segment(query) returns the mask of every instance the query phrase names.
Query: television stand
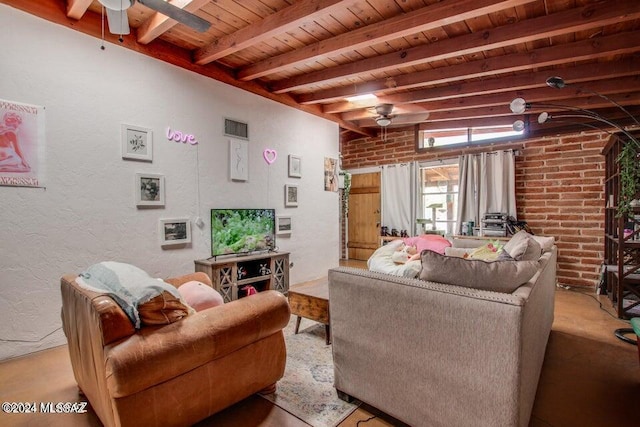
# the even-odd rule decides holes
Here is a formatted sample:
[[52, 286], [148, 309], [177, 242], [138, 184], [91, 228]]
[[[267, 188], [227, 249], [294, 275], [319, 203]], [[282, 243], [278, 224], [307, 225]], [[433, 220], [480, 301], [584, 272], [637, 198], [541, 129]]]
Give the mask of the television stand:
[[276, 290], [286, 294], [289, 288], [289, 252], [268, 252], [247, 255], [208, 259], [195, 260], [195, 272], [205, 272], [211, 279], [214, 288], [222, 295], [226, 303], [248, 295], [249, 285], [259, 292], [266, 290]]

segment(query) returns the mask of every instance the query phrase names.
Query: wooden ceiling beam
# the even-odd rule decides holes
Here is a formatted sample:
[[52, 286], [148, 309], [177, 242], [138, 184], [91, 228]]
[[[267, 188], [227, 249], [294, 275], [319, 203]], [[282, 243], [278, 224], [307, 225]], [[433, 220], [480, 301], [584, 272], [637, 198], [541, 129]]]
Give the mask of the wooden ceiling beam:
[[603, 2], [526, 20], [484, 31], [470, 34], [387, 54], [368, 58], [358, 61], [292, 77], [270, 84], [274, 93], [282, 93], [301, 89], [322, 83], [335, 83], [365, 74], [377, 73], [480, 52], [586, 30], [640, 18], [640, 9], [636, 0], [624, 0], [613, 3]]
[[488, 0], [445, 0], [417, 10], [391, 18], [387, 20], [308, 45], [300, 49], [285, 53], [245, 67], [239, 70], [238, 79], [245, 81], [282, 71], [289, 68], [330, 55], [336, 55], [382, 42], [407, 36], [457, 22], [529, 3], [535, 0], [506, 0], [502, 1]]
[[67, 17], [78, 20], [81, 19], [91, 4], [93, 0], [67, 0]]
[[[158, 12], [154, 12], [137, 30], [137, 42], [143, 44], [147, 44], [154, 40], [178, 24], [178, 22]], [[193, 13], [200, 9], [205, 5], [211, 1], [209, 0], [174, 0], [169, 2], [169, 3], [186, 11]]]
[[[380, 103], [389, 103], [399, 106], [411, 103], [422, 103], [446, 99], [529, 89], [537, 87], [546, 87], [546, 79], [555, 72], [546, 70], [536, 72], [496, 78], [485, 79], [468, 83], [425, 89], [402, 93], [386, 95], [370, 101], [355, 102], [341, 101], [323, 105], [323, 111], [331, 114], [370, 108]], [[575, 83], [628, 76], [640, 74], [640, 58], [633, 58], [627, 60], [595, 63], [564, 68], [559, 72], [565, 81]]]
[[[473, 118], [484, 117], [513, 116], [514, 120], [524, 115], [512, 113], [509, 107], [509, 101], [502, 105], [494, 105], [469, 108], [458, 110], [449, 110], [437, 111], [430, 113], [428, 121], [431, 122], [449, 120], [465, 120]], [[544, 111], [550, 112], [567, 111], [565, 107], [572, 107], [593, 110], [611, 107], [611, 103], [597, 96], [594, 95], [590, 97], [571, 99], [563, 102], [561, 107], [536, 107], [534, 102], [532, 109], [527, 111], [527, 114], [537, 114]], [[609, 98], [624, 106], [637, 104], [637, 100], [640, 92], [630, 92], [625, 94], [612, 95]], [[366, 126], [363, 122], [359, 122], [361, 126]]]
[[529, 52], [517, 53], [418, 72], [396, 76], [384, 80], [380, 80], [323, 90], [297, 96], [298, 101], [302, 104], [310, 104], [331, 101], [335, 101], [362, 94], [373, 93], [379, 95], [398, 90], [448, 83], [476, 78], [489, 77], [497, 74], [517, 72], [573, 62], [586, 61], [623, 54], [639, 52], [640, 46], [636, 41], [640, 36], [640, 30], [583, 40], [576, 42], [536, 49]]
[[[291, 96], [285, 93], [285, 96], [272, 93], [266, 88], [256, 82], [241, 82], [236, 79], [231, 71], [219, 66], [212, 64], [201, 66], [194, 64], [191, 59], [191, 52], [160, 40], [155, 40], [152, 44], [144, 45], [136, 42], [135, 34], [122, 36], [123, 41], [119, 42], [119, 35], [104, 33], [104, 41], [148, 56], [156, 59], [222, 82], [232, 86], [336, 123], [341, 127], [365, 136], [374, 136], [376, 131], [361, 128], [354, 123], [344, 122], [339, 116], [324, 113], [319, 105], [301, 105]], [[66, 5], [64, 0], [53, 0], [44, 2], [40, 0], [0, 0], [2, 3], [52, 22], [97, 38], [102, 40], [100, 15], [88, 12], [80, 22], [66, 17]]]
[[[548, 87], [543, 78], [541, 87], [519, 90], [505, 86], [506, 90], [496, 93], [469, 95], [464, 97], [448, 98], [413, 104], [395, 105], [394, 114], [401, 114], [409, 106], [419, 107], [418, 110], [428, 111], [432, 113], [436, 111], [449, 111], [498, 105], [507, 105], [515, 98], [522, 97], [528, 102], [551, 102], [558, 103], [564, 100], [583, 97], [590, 97], [594, 94], [591, 91], [606, 95], [610, 95], [636, 91], [640, 91], [640, 75], [633, 75], [619, 78], [591, 82], [583, 88], [577, 85], [569, 85], [561, 90]], [[342, 120], [359, 120], [372, 116], [369, 108], [346, 112], [341, 114]]]
[[194, 54], [194, 60], [196, 64], [203, 65], [232, 54], [247, 47], [257, 44], [299, 27], [305, 22], [311, 21], [317, 16], [330, 14], [334, 11], [351, 6], [359, 0], [304, 0], [295, 3], [259, 21], [221, 38], [209, 45], [199, 49]]

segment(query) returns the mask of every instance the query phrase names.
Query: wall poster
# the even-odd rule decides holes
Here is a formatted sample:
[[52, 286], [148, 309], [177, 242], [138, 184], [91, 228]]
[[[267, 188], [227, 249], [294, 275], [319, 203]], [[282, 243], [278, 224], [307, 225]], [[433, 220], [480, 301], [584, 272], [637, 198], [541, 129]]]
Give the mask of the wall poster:
[[338, 192], [338, 159], [325, 157], [324, 162], [324, 187], [325, 191]]
[[26, 187], [45, 187], [44, 183], [45, 121], [45, 107], [32, 105], [0, 99], [0, 185]]

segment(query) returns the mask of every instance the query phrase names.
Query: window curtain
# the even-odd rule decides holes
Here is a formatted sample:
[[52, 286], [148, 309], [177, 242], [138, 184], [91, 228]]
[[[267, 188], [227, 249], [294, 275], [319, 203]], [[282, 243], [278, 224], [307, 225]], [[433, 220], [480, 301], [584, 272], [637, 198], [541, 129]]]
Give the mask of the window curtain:
[[459, 185], [457, 223], [458, 233], [461, 233], [463, 222], [473, 221], [478, 227], [483, 215], [488, 212], [504, 212], [511, 216], [516, 217], [515, 187], [515, 154], [513, 150], [495, 152], [487, 152], [479, 154], [462, 155], [459, 159], [460, 180]]
[[414, 232], [415, 225], [416, 193], [415, 164], [405, 164], [387, 165], [382, 167], [381, 179], [382, 217], [382, 225], [388, 227], [389, 231], [393, 229], [400, 231], [405, 230], [410, 234]]

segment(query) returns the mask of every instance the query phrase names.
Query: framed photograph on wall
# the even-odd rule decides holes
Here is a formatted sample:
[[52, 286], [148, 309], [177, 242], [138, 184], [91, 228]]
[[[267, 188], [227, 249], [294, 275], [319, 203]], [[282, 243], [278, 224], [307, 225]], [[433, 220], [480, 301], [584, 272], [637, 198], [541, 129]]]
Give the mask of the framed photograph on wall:
[[248, 181], [248, 142], [239, 140], [229, 140], [229, 157], [230, 179], [234, 181]]
[[126, 124], [122, 124], [121, 127], [122, 151], [122, 158], [125, 159], [145, 161], [151, 162], [153, 157], [153, 134], [151, 129]]
[[190, 222], [188, 218], [179, 218], [177, 219], [160, 219], [160, 229], [161, 245], [173, 245], [191, 243], [191, 237]]
[[155, 206], [160, 207], [165, 205], [165, 179], [163, 175], [153, 174], [137, 173], [135, 183], [136, 205], [139, 206]]
[[296, 185], [286, 184], [285, 187], [285, 207], [297, 207], [298, 205], [298, 186]]
[[301, 178], [301, 157], [296, 155], [289, 155], [288, 158], [288, 176], [290, 177]]
[[292, 230], [292, 220], [291, 216], [277, 215], [276, 218], [276, 235], [287, 235], [291, 234]]

